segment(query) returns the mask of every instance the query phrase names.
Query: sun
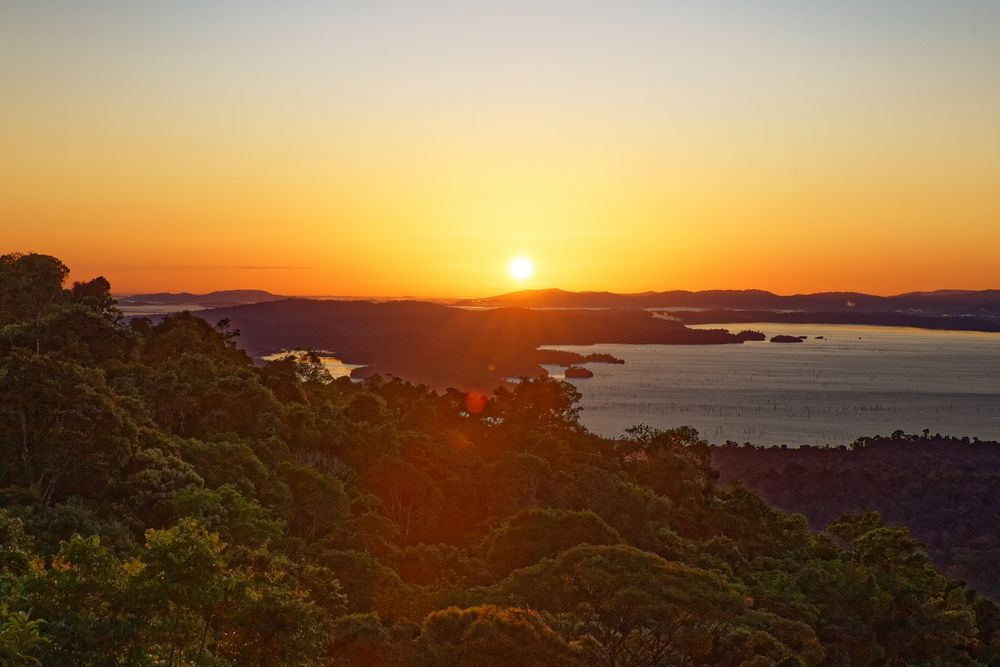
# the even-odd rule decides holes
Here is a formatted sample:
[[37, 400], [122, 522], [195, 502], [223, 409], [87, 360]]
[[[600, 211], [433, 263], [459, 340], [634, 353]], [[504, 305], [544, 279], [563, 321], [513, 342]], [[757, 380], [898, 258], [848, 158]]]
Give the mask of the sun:
[[531, 261], [524, 257], [515, 257], [510, 263], [508, 269], [509, 273], [515, 280], [522, 281], [530, 277], [533, 272], [533, 266]]

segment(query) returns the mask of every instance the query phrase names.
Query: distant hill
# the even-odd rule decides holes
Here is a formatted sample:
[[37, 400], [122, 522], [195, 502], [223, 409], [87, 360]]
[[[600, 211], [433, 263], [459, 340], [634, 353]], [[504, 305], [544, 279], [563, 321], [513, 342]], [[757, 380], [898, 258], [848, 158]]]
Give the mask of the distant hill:
[[[777, 312], [798, 311], [814, 313], [881, 313], [920, 317], [967, 317], [991, 319], [1000, 317], [1000, 290], [967, 291], [963, 290], [943, 290], [931, 292], [914, 292], [891, 296], [880, 296], [854, 292], [834, 292], [807, 294], [779, 295], [764, 290], [711, 290], [694, 292], [681, 290], [620, 294], [609, 292], [573, 292], [555, 289], [521, 291], [490, 297], [460, 301], [457, 305], [469, 307], [582, 308], [671, 308], [727, 311], [766, 311]], [[909, 324], [895, 320], [892, 324]]]
[[136, 306], [155, 305], [159, 306], [182, 305], [197, 305], [205, 308], [230, 306], [271, 301], [286, 298], [263, 290], [223, 290], [200, 294], [186, 292], [172, 293], [163, 292], [159, 293], [137, 294], [120, 298], [119, 303], [124, 306]]

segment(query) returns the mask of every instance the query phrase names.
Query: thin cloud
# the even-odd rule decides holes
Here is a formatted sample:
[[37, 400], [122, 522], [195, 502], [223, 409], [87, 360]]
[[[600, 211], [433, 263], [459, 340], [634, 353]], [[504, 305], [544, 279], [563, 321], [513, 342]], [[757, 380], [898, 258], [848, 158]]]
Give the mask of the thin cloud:
[[143, 265], [121, 264], [112, 267], [119, 270], [124, 269], [133, 270], [138, 269], [145, 270], [168, 271], [190, 271], [194, 270], [209, 271], [232, 270], [310, 270], [316, 268], [312, 266], [278, 265], [191, 265], [181, 264], [159, 265]]

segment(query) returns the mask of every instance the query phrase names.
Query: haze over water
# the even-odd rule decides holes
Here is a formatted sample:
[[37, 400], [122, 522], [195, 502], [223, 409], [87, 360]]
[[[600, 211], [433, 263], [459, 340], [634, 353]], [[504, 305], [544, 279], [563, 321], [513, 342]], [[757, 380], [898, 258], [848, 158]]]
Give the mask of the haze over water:
[[[809, 339], [800, 344], [751, 343], [716, 346], [627, 345], [557, 346], [553, 348], [584, 353], [607, 352], [626, 361], [625, 365], [588, 364], [595, 377], [572, 381], [583, 394], [581, 420], [592, 432], [614, 437], [633, 424], [644, 423], [663, 428], [691, 424], [710, 442], [738, 441], [764, 445], [847, 444], [860, 436], [890, 433], [898, 429], [1000, 440], [1000, 335], [852, 325], [720, 324], [700, 328], [757, 329], [770, 337], [777, 334], [806, 335]], [[562, 369], [548, 365], [549, 373], [561, 378]]]

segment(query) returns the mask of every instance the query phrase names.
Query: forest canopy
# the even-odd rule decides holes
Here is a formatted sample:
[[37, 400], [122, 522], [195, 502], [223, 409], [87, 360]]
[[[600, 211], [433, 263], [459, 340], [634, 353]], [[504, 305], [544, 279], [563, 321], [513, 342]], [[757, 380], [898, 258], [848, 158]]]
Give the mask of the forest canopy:
[[535, 377], [498, 390], [473, 411], [460, 390], [437, 392], [390, 377], [332, 380], [315, 357], [298, 357], [258, 364], [240, 349], [237, 330], [184, 313], [151, 320], [122, 318], [104, 278], [65, 286], [69, 270], [52, 256], [11, 254], [0, 259], [0, 663], [12, 665], [597, 665], [611, 667], [687, 665], [994, 665], [1000, 655], [997, 607], [937, 570], [905, 528], [887, 525], [873, 512], [838, 518], [818, 532], [801, 515], [787, 515], [740, 486], [720, 486], [708, 444], [690, 427], [664, 431], [639, 426], [615, 440], [597, 437], [579, 425], [579, 394], [568, 384]]
[[888, 523], [906, 526], [925, 546], [934, 563], [950, 578], [965, 581], [993, 600], [1000, 600], [1000, 517], [994, 509], [1000, 484], [1000, 443], [931, 433], [907, 434], [898, 430], [887, 436], [863, 437], [846, 447], [767, 448], [732, 444], [713, 447], [712, 460], [724, 483], [740, 483], [760, 494], [767, 502], [789, 512], [802, 512], [814, 528], [822, 528], [846, 514], [877, 510]]

